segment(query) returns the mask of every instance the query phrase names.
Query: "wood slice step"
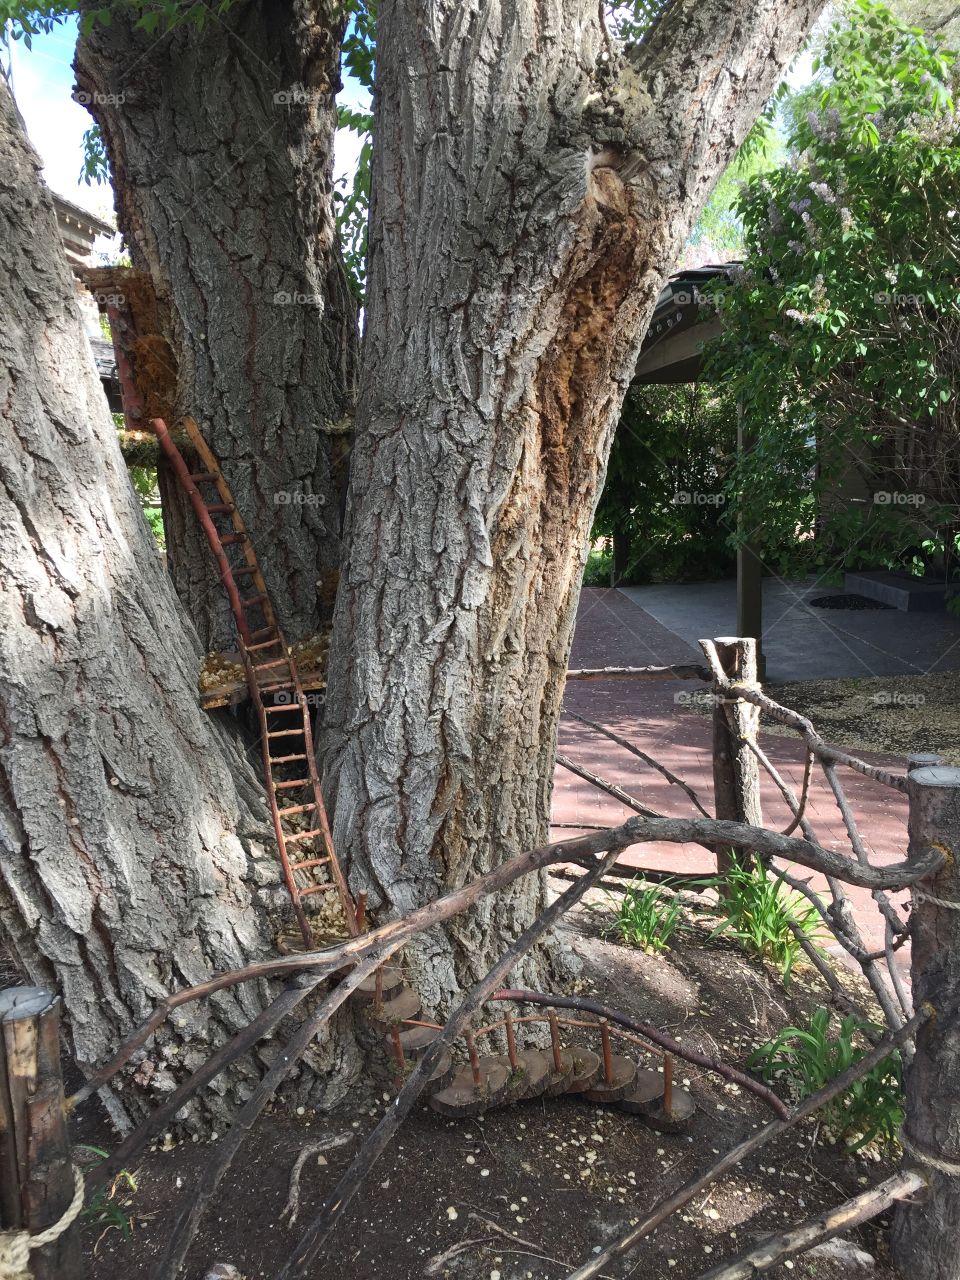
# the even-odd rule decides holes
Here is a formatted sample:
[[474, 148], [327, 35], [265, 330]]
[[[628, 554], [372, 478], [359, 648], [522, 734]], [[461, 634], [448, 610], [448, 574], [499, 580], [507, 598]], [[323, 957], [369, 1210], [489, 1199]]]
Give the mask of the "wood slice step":
[[568, 1092], [574, 1077], [575, 1067], [575, 1059], [574, 1050], [570, 1048], [560, 1048], [560, 1060], [561, 1064], [559, 1072], [555, 1067], [552, 1049], [544, 1051], [549, 1061], [549, 1072], [543, 1096], [552, 1097]]
[[583, 1093], [591, 1088], [600, 1075], [602, 1067], [600, 1055], [592, 1050], [578, 1045], [572, 1045], [570, 1051], [573, 1058], [573, 1074], [565, 1092], [572, 1094]]
[[495, 1058], [481, 1057], [479, 1061], [481, 1083], [479, 1088], [475, 1087], [472, 1069], [468, 1066], [458, 1069], [447, 1087], [433, 1093], [429, 1099], [429, 1107], [442, 1115], [454, 1118], [464, 1118], [478, 1115], [501, 1102], [507, 1093], [510, 1070]]
[[[438, 1035], [439, 1031], [431, 1027], [414, 1026], [405, 1028], [400, 1031], [400, 1041], [406, 1057], [419, 1057]], [[383, 1041], [386, 1051], [392, 1055], [394, 1051], [394, 1042], [392, 1033], [385, 1036]]]
[[455, 1066], [450, 1051], [445, 1049], [442, 1053], [436, 1068], [428, 1079], [426, 1088], [435, 1091], [447, 1088], [451, 1082], [455, 1073]]
[[508, 1083], [504, 1103], [533, 1099], [544, 1093], [553, 1068], [552, 1057], [535, 1049], [519, 1050], [516, 1056], [517, 1066], [513, 1069], [508, 1054], [498, 1055], [491, 1060], [506, 1066], [508, 1073]]
[[[382, 988], [384, 999], [390, 999], [404, 988], [404, 977], [401, 967], [387, 964], [382, 968], [383, 980]], [[376, 975], [371, 975], [358, 985], [352, 993], [352, 998], [358, 1003], [372, 1002], [376, 996]]]
[[634, 1084], [638, 1071], [637, 1063], [621, 1054], [612, 1054], [611, 1059], [612, 1066], [611, 1081], [607, 1083], [602, 1066], [598, 1078], [590, 1088], [583, 1091], [583, 1095], [590, 1101], [602, 1104], [615, 1102], [629, 1093]]
[[379, 1008], [372, 1002], [366, 1014], [372, 1022], [386, 1029], [395, 1023], [418, 1018], [423, 1011], [419, 995], [409, 987], [402, 986], [392, 998], [386, 999]]
[[687, 1090], [674, 1086], [672, 1090], [672, 1107], [669, 1115], [663, 1110], [662, 1101], [652, 1105], [650, 1110], [640, 1113], [640, 1117], [643, 1123], [659, 1132], [676, 1133], [685, 1129], [695, 1113], [696, 1105], [692, 1096]]
[[630, 1092], [615, 1102], [618, 1108], [629, 1113], [644, 1115], [656, 1110], [662, 1110], [662, 1100], [664, 1089], [663, 1075], [659, 1070], [640, 1069], [637, 1073], [634, 1085]]

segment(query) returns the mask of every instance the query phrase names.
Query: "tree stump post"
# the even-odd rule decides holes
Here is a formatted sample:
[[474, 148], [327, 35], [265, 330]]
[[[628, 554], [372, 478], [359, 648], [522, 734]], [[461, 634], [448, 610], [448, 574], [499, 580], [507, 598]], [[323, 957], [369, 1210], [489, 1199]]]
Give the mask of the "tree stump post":
[[[759, 762], [746, 743], [756, 740], [760, 716], [760, 709], [739, 698], [730, 704], [716, 682], [713, 687], [713, 772], [716, 818], [762, 826]], [[730, 679], [759, 688], [756, 639], [750, 637], [722, 637], [713, 641], [724, 670]], [[722, 876], [728, 873], [735, 860], [728, 849], [717, 849], [717, 873]]]
[[915, 1055], [906, 1075], [905, 1150], [927, 1177], [930, 1189], [925, 1196], [899, 1207], [894, 1220], [893, 1254], [900, 1271], [913, 1280], [960, 1280], [960, 1250], [957, 1246], [957, 1223], [960, 1219], [960, 1014], [957, 1009], [960, 989], [960, 769], [934, 765], [911, 769], [908, 775], [909, 817], [909, 859], [918, 857], [933, 845], [942, 847], [948, 856], [942, 868], [914, 892], [911, 916], [911, 959], [914, 1005], [930, 1003], [936, 1011], [918, 1030]]
[[[65, 1116], [59, 1040], [60, 999], [49, 991], [34, 987], [16, 987], [0, 991], [0, 1221], [5, 1230], [26, 1231], [33, 1236], [57, 1223], [74, 1199], [75, 1183]], [[87, 1274], [81, 1252], [79, 1227], [76, 1220], [57, 1240], [31, 1252], [29, 1266], [35, 1280], [81, 1280]]]

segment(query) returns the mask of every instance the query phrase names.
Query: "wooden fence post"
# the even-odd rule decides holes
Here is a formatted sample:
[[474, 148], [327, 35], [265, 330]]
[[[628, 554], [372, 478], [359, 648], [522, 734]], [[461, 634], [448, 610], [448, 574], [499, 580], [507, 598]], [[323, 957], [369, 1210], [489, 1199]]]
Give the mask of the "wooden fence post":
[[960, 1010], [960, 834], [960, 769], [941, 766], [913, 768], [908, 775], [909, 817], [909, 858], [916, 858], [935, 844], [948, 853], [943, 867], [914, 892], [911, 915], [911, 964], [913, 997], [916, 1007], [926, 1001], [937, 1011], [918, 1030], [915, 1056], [906, 1073], [906, 1114], [903, 1137], [905, 1152], [917, 1162], [929, 1182], [929, 1192], [914, 1203], [904, 1203], [896, 1211], [892, 1241], [894, 1258], [903, 1275], [915, 1280], [960, 1280], [960, 1251], [957, 1244], [957, 1223], [960, 1219]]
[[[16, 987], [0, 991], [0, 1214], [3, 1230], [28, 1232], [34, 1236], [58, 1222], [74, 1200], [75, 1182], [65, 1118], [59, 1039], [60, 1000], [49, 991], [34, 987]], [[87, 1272], [81, 1255], [79, 1226], [76, 1221], [56, 1241], [30, 1252], [29, 1267], [35, 1280], [81, 1280]]]
[[[747, 745], [747, 741], [756, 739], [760, 715], [760, 709], [740, 699], [724, 705], [723, 694], [715, 682], [713, 689], [713, 771], [716, 818], [762, 826], [759, 761]], [[724, 671], [730, 679], [759, 687], [757, 668], [757, 643], [753, 637], [722, 637], [713, 641]], [[717, 849], [717, 870], [720, 877], [729, 871], [733, 861], [729, 850]]]

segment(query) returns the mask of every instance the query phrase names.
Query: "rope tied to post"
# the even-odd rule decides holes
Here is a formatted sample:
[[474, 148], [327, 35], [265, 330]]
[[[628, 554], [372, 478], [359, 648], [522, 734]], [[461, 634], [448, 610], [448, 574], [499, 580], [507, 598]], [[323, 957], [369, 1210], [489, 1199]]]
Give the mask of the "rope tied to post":
[[927, 902], [935, 906], [948, 910], [960, 911], [960, 901], [943, 899], [927, 893], [914, 886], [910, 886], [910, 892], [915, 902]]
[[25, 1231], [0, 1231], [0, 1280], [33, 1280], [29, 1265], [30, 1252], [52, 1243], [68, 1230], [82, 1210], [84, 1198], [84, 1179], [81, 1171], [73, 1166], [75, 1189], [71, 1202], [59, 1220], [44, 1230], [35, 1234]]

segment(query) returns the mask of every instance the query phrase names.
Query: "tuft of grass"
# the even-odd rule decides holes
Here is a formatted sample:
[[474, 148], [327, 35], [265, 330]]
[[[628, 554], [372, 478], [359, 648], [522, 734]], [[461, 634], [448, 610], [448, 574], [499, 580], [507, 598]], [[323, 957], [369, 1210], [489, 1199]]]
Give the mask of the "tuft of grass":
[[758, 862], [747, 865], [737, 864], [723, 877], [712, 881], [720, 895], [719, 910], [725, 918], [713, 931], [714, 935], [725, 933], [739, 941], [743, 946], [770, 960], [780, 968], [784, 984], [788, 986], [795, 963], [803, 951], [797, 932], [812, 943], [821, 934], [822, 922], [815, 908], [798, 893], [785, 888], [783, 875], [771, 876], [763, 865]]
[[624, 944], [642, 949], [653, 955], [664, 951], [681, 922], [681, 909], [678, 901], [665, 893], [670, 883], [657, 885], [640, 885], [630, 887], [622, 898], [611, 922], [605, 932], [616, 937]]
[[[748, 1060], [748, 1065], [767, 1082], [779, 1082], [785, 1085], [795, 1100], [806, 1098], [854, 1064], [869, 1050], [861, 1046], [862, 1032], [869, 1027], [852, 1015], [843, 1018], [835, 1035], [831, 1034], [831, 1012], [825, 1008], [815, 1011], [806, 1027], [787, 1026], [772, 1041], [758, 1048]], [[838, 1141], [844, 1141], [851, 1153], [874, 1142], [884, 1147], [895, 1146], [904, 1116], [902, 1065], [899, 1053], [894, 1052], [825, 1107], [821, 1113], [825, 1126]]]
[[[80, 1216], [93, 1226], [101, 1228], [101, 1238], [111, 1229], [117, 1229], [125, 1240], [131, 1235], [133, 1219], [131, 1196], [139, 1189], [135, 1175], [123, 1168], [109, 1184], [99, 1188], [89, 1203], [83, 1209]], [[82, 1148], [104, 1159], [108, 1156], [107, 1152], [97, 1147], [81, 1144]]]

